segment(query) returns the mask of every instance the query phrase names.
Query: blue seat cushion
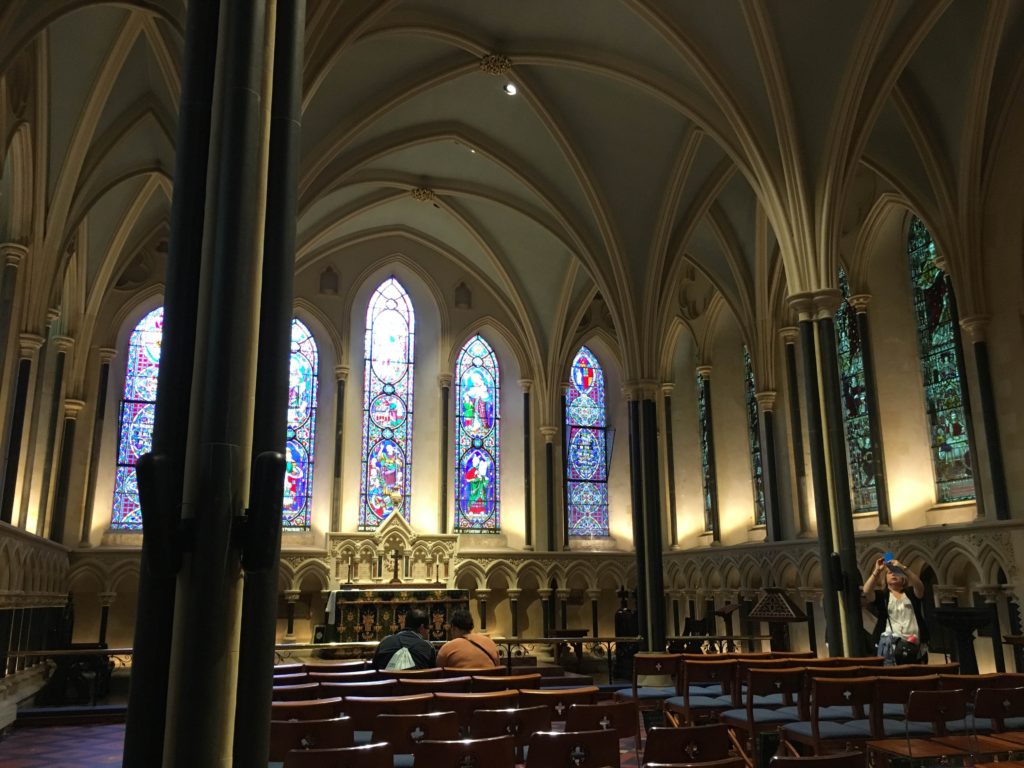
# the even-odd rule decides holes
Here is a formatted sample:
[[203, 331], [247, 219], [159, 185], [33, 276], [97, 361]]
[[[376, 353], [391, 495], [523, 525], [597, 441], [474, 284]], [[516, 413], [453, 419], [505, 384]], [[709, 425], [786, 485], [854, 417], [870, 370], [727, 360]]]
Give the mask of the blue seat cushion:
[[974, 718], [973, 714], [968, 714], [966, 719], [946, 722], [946, 728], [949, 733], [957, 735], [973, 732], [992, 732], [992, 721], [987, 718]]
[[[716, 697], [706, 696], [689, 696], [689, 705], [690, 709], [714, 709], [731, 708], [733, 703], [730, 696], [720, 696]], [[682, 696], [674, 696], [665, 700], [665, 705], [682, 710], [685, 706], [685, 698]]]
[[1006, 730], [1019, 730], [1024, 729], [1024, 718], [1018, 717], [1008, 718], [1004, 719], [1004, 726]]
[[[844, 739], [861, 740], [865, 737], [857, 729], [849, 727], [845, 724], [832, 721], [819, 721], [818, 725], [819, 739]], [[783, 730], [788, 734], [807, 739], [813, 738], [812, 726], [811, 722], [802, 721], [784, 725]]]
[[354, 732], [353, 743], [356, 746], [362, 746], [371, 743], [372, 739], [372, 731], [360, 731], [358, 730]]
[[883, 703], [883, 712], [882, 710], [883, 717], [897, 718], [901, 718], [905, 716], [905, 706], [895, 702]]
[[[637, 688], [636, 700], [655, 699], [664, 699], [675, 695], [676, 691], [674, 686], [669, 687], [643, 687]], [[620, 700], [633, 700], [633, 693], [631, 688], [615, 692], [615, 697]]]
[[414, 763], [413, 762], [414, 758], [412, 754], [396, 754], [393, 758], [393, 764], [394, 768], [413, 768]]
[[713, 683], [704, 684], [700, 683], [689, 684], [689, 692], [691, 696], [695, 695], [716, 696], [724, 695], [721, 684]]
[[[782, 714], [777, 710], [762, 708], [754, 708], [751, 713], [754, 725], [799, 722], [799, 717]], [[747, 709], [731, 709], [721, 713], [720, 717], [723, 722], [734, 723], [744, 727], [748, 724]]]
[[[845, 705], [838, 705], [830, 707], [822, 707], [818, 712], [818, 717], [819, 721], [844, 721], [853, 719], [850, 707]], [[795, 719], [800, 720], [798, 706], [784, 706], [777, 709], [781, 713], [793, 716]]]
[[761, 695], [754, 695], [752, 698], [752, 702], [755, 707], [770, 707], [781, 706], [784, 702], [784, 695], [780, 693], [775, 694]]

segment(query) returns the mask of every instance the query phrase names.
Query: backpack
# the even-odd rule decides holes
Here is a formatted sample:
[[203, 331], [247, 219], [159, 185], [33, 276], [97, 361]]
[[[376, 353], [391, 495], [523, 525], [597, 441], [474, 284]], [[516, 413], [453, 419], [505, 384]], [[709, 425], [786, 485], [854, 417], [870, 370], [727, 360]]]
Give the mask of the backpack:
[[385, 668], [388, 671], [397, 671], [415, 668], [415, 662], [408, 648], [403, 646], [392, 656]]

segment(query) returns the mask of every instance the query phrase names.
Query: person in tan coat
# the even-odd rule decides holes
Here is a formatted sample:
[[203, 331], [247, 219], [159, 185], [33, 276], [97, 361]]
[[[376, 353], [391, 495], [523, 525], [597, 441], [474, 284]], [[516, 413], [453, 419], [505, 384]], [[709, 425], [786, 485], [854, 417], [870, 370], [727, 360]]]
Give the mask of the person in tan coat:
[[497, 646], [485, 635], [473, 632], [475, 622], [467, 609], [456, 609], [450, 619], [450, 630], [452, 638], [442, 646], [437, 655], [437, 667], [476, 668], [499, 665], [499, 655]]

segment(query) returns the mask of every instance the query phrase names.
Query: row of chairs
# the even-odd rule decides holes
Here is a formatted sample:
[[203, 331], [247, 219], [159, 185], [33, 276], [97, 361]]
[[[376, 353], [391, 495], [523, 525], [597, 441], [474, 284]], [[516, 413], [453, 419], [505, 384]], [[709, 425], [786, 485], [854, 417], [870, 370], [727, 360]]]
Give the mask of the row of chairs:
[[360, 696], [403, 695], [423, 693], [458, 692], [462, 693], [498, 691], [512, 689], [538, 689], [542, 683], [542, 676], [538, 673], [511, 676], [467, 675], [454, 677], [420, 678], [405, 677], [396, 679], [362, 680], [340, 679], [336, 676], [323, 673], [310, 673], [303, 682], [274, 680], [273, 699], [279, 701], [349, 695]]
[[302, 681], [302, 677], [308, 680], [326, 680], [365, 681], [396, 679], [428, 679], [472, 675], [502, 676], [508, 674], [508, 668], [501, 666], [492, 666], [468, 668], [442, 667], [422, 669], [394, 670], [377, 670], [361, 662], [353, 664], [348, 662], [343, 663], [333, 662], [316, 663], [277, 665], [274, 670], [275, 684], [279, 681]]

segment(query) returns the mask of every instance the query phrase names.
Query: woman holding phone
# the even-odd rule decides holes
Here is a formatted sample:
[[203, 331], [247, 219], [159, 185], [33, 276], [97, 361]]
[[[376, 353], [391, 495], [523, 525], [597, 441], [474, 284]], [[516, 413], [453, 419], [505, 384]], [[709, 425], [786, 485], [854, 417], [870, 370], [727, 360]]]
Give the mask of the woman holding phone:
[[873, 570], [863, 585], [863, 596], [874, 602], [874, 611], [878, 619], [873, 636], [879, 655], [886, 659], [888, 664], [913, 663], [924, 663], [927, 659], [928, 629], [924, 619], [922, 600], [924, 596], [924, 586], [919, 577], [888, 552], [877, 559]]

